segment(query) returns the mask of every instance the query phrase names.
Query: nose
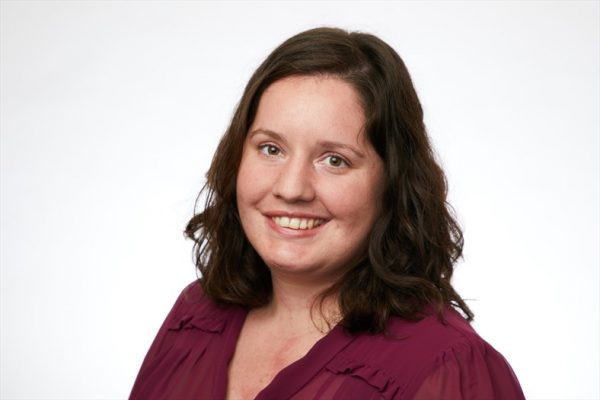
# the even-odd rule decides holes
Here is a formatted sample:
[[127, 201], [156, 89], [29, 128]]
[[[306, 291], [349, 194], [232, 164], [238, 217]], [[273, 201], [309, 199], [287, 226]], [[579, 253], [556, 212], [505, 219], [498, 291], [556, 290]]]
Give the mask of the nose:
[[313, 182], [313, 173], [311, 164], [300, 159], [290, 159], [278, 168], [280, 169], [272, 190], [275, 196], [289, 202], [308, 202], [314, 199], [315, 195], [315, 190]]

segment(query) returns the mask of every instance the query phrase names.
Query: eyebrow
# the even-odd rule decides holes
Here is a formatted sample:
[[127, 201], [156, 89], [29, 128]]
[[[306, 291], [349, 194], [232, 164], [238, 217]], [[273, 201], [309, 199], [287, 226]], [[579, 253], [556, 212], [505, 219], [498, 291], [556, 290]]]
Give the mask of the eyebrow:
[[251, 138], [256, 135], [261, 133], [283, 142], [287, 144], [287, 140], [280, 134], [276, 132], [267, 129], [259, 128], [257, 129], [252, 131], [248, 134], [248, 138]]
[[[343, 143], [332, 141], [323, 140], [316, 143], [320, 146], [330, 149], [344, 149], [350, 151], [360, 158], [366, 158], [365, 154], [353, 146]], [[281, 141], [287, 144], [287, 141], [284, 136], [278, 133], [267, 129], [259, 128], [252, 131], [248, 134], [248, 139], [258, 134], [264, 134], [273, 138]]]
[[365, 158], [365, 154], [354, 147], [350, 145], [342, 143], [331, 141], [320, 141], [317, 143], [321, 146], [332, 149], [343, 149], [348, 150], [355, 154], [357, 157], [361, 158]]

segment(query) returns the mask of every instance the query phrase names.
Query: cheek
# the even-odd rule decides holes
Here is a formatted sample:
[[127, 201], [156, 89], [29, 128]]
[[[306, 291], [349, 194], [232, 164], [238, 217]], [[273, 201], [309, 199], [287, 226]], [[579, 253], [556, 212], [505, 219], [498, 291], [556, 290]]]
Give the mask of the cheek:
[[354, 179], [344, 182], [338, 181], [333, 184], [323, 186], [320, 191], [321, 199], [331, 213], [347, 223], [356, 227], [372, 224], [379, 210], [380, 196], [381, 189], [377, 186], [379, 182], [373, 182], [365, 177], [360, 177], [360, 179]]
[[257, 201], [264, 196], [269, 187], [268, 182], [268, 177], [263, 168], [260, 168], [260, 163], [253, 160], [251, 156], [244, 155], [241, 161], [236, 182], [236, 194], [239, 207], [253, 203]]
[[236, 184], [236, 196], [238, 211], [243, 220], [244, 218], [245, 212], [248, 205], [251, 201], [252, 195], [252, 190], [251, 192], [252, 185], [249, 185], [248, 180], [249, 171], [245, 166], [244, 162], [242, 160], [238, 174]]

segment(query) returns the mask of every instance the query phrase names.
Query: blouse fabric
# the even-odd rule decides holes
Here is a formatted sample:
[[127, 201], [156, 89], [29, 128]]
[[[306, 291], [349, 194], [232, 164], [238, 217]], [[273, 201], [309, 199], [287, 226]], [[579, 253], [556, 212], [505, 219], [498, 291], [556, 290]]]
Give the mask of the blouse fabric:
[[[454, 310], [448, 308], [443, 324], [433, 312], [416, 323], [397, 318], [390, 319], [387, 333], [372, 335], [366, 334], [348, 335], [339, 324], [314, 345], [305, 356], [281, 370], [257, 396], [255, 400], [310, 399], [333, 399], [458, 400], [515, 400], [524, 399], [524, 395], [512, 370], [502, 355], [480, 338], [467, 321]], [[229, 363], [233, 356], [239, 335], [248, 310], [239, 307], [218, 305], [204, 295], [197, 281], [183, 291], [160, 329], [144, 360], [130, 395], [131, 400], [168, 399], [221, 400], [226, 396]]]

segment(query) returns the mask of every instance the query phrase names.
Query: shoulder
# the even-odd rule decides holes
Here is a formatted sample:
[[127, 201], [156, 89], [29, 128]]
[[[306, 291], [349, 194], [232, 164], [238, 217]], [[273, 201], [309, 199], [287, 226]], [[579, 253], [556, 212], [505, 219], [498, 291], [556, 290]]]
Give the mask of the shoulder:
[[[434, 311], [427, 314], [419, 321], [408, 321], [397, 318], [392, 318], [389, 325], [389, 330], [385, 336], [387, 345], [402, 352], [406, 358], [407, 355], [413, 365], [424, 364], [423, 367], [432, 362], [445, 352], [451, 349], [474, 347], [483, 349], [491, 346], [484, 341], [465, 318], [452, 308], [447, 308], [441, 320]], [[411, 349], [407, 354], [406, 347]], [[416, 360], [421, 360], [419, 364]]]
[[412, 398], [426, 380], [442, 367], [450, 366], [464, 376], [469, 376], [476, 368], [482, 374], [486, 368], [489, 372], [499, 371], [510, 379], [514, 376], [510, 367], [499, 353], [476, 333], [468, 321], [453, 309], [447, 309], [442, 322], [435, 313], [429, 313], [419, 321], [409, 321], [398, 318], [391, 318], [386, 334], [368, 335], [364, 334], [358, 335], [351, 345], [336, 359], [343, 364], [337, 370], [350, 371], [357, 376], [368, 381], [376, 377], [386, 383], [378, 385], [392, 393], [399, 394], [403, 397]]
[[[163, 323], [144, 360], [129, 398], [142, 399], [169, 398], [180, 397], [173, 394], [167, 396], [167, 391], [175, 390], [176, 383], [181, 381], [181, 390], [186, 390], [188, 379], [201, 356], [205, 360], [204, 365], [210, 364], [211, 360], [215, 360], [219, 357], [218, 352], [222, 351], [227, 325], [231, 326], [241, 319], [240, 308], [221, 306], [217, 304], [204, 294], [199, 281], [195, 281], [184, 288]], [[190, 357], [191, 353], [197, 356]]]
[[380, 350], [372, 355], [372, 362], [379, 363], [383, 366], [390, 366], [404, 370], [404, 366], [414, 369], [418, 367], [426, 368], [427, 365], [433, 363], [440, 354], [449, 349], [466, 345], [471, 346], [487, 345], [464, 318], [452, 309], [447, 309], [442, 320], [433, 312], [427, 314], [419, 321], [410, 321], [395, 317], [390, 319], [387, 331], [383, 334], [373, 335], [360, 334], [354, 344], [365, 349]]
[[239, 308], [233, 306], [221, 305], [216, 303], [205, 294], [199, 281], [196, 280], [185, 287], [180, 294], [172, 310], [169, 314], [165, 322], [169, 330], [174, 331], [179, 331], [194, 328], [213, 333], [220, 333], [223, 329], [226, 322], [233, 315], [239, 313]]

